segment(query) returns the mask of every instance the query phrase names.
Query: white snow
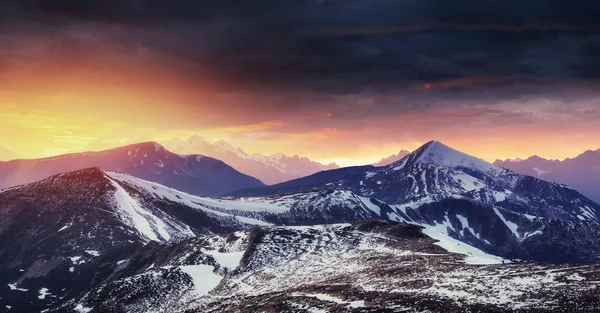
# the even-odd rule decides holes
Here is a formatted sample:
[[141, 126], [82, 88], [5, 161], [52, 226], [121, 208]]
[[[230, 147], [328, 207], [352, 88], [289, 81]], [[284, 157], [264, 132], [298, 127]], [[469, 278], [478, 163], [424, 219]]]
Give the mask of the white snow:
[[250, 218], [239, 216], [235, 216], [236, 219], [243, 223], [251, 225], [262, 226], [273, 226], [274, 224], [258, 220]]
[[121, 260], [117, 262], [117, 265], [119, 265], [123, 263], [128, 261], [128, 259], [123, 259], [125, 260]]
[[514, 235], [518, 240], [521, 237], [518, 232], [517, 229], [518, 229], [518, 225], [512, 222], [507, 220], [499, 211], [496, 207], [493, 207], [493, 209], [498, 217], [500, 218], [507, 227]]
[[489, 175], [496, 176], [506, 170], [487, 162], [451, 148], [439, 142], [435, 141], [428, 146], [426, 151], [423, 152], [417, 161], [426, 164], [431, 164], [453, 168], [462, 167], [468, 168], [474, 170], [481, 171]]
[[378, 173], [376, 172], [367, 172], [365, 176], [365, 178], [370, 178], [376, 175]]
[[69, 270], [69, 272], [74, 272], [74, 267], [70, 267]]
[[473, 235], [479, 238], [480, 236], [479, 234], [475, 232], [475, 231], [469, 224], [469, 222], [467, 218], [461, 215], [457, 215], [457, 217], [461, 224], [462, 228], [460, 232], [463, 237], [464, 235], [464, 229], [468, 229], [471, 233]]
[[47, 288], [42, 288], [39, 290], [39, 294], [38, 298], [44, 300], [47, 295], [51, 295], [51, 293], [47, 292], [50, 290]]
[[82, 304], [77, 304], [74, 309], [76, 311], [79, 313], [87, 313], [93, 310], [91, 309], [93, 308], [87, 308], [82, 305]]
[[285, 206], [291, 202], [293, 196], [285, 196], [275, 200], [271, 200], [264, 198], [242, 198], [235, 200], [218, 199], [212, 198], [195, 196], [152, 182], [133, 177], [129, 175], [118, 173], [108, 173], [111, 177], [120, 181], [129, 183], [133, 185], [141, 188], [159, 197], [197, 209], [220, 216], [235, 217], [242, 222], [252, 225], [269, 226], [273, 224], [250, 218], [241, 218], [229, 213], [222, 212], [215, 209], [226, 210], [235, 210], [251, 212], [266, 212], [281, 213], [289, 211], [289, 208]]
[[193, 282], [195, 291], [199, 295], [204, 295], [208, 294], [211, 290], [218, 286], [223, 277], [213, 272], [213, 267], [209, 265], [199, 264], [201, 265], [193, 265], [179, 266], [180, 269], [185, 273], [190, 276]]
[[66, 224], [68, 225], [65, 225], [58, 230], [58, 232], [60, 232], [66, 229], [70, 226], [70, 224]]
[[151, 212], [142, 207], [137, 200], [130, 196], [123, 187], [111, 178], [107, 176], [113, 186], [116, 190], [114, 194], [117, 208], [116, 212], [121, 219], [137, 231], [145, 239], [152, 241], [167, 241], [171, 240], [171, 232], [186, 237], [193, 237], [195, 236], [189, 227], [185, 225], [177, 225], [171, 222], [168, 226], [163, 220], [156, 216]]
[[365, 301], [363, 300], [351, 301], [346, 301], [332, 296], [327, 294], [322, 294], [318, 293], [312, 294], [294, 293], [296, 294], [292, 294], [292, 296], [296, 296], [313, 297], [323, 301], [327, 301], [336, 303], [338, 304], [347, 305], [352, 308], [356, 308], [365, 307]]
[[85, 261], [84, 259], [83, 261], [81, 256], [74, 256], [69, 258], [74, 265], [79, 265], [85, 263]]
[[17, 283], [11, 283], [13, 284], [8, 284], [9, 288], [14, 291], [20, 291], [25, 292], [29, 290], [27, 289], [17, 287]]
[[381, 208], [375, 204], [371, 202], [371, 199], [367, 197], [357, 196], [362, 203], [370, 210], [377, 214], [379, 216], [381, 216]]
[[570, 275], [565, 277], [567, 280], [576, 281], [582, 281], [586, 279], [583, 277], [578, 273], [574, 273]]
[[435, 244], [450, 252], [462, 254], [466, 255], [465, 263], [470, 264], [499, 264], [503, 263], [503, 258], [489, 254], [488, 254], [476, 248], [462, 242], [449, 236], [447, 228], [452, 227], [447, 215], [443, 223], [425, 226], [422, 232], [432, 238], [439, 241]]
[[597, 220], [596, 215], [592, 209], [588, 206], [587, 205], [583, 207], [580, 207], [580, 210], [583, 216], [586, 217], [591, 220]]
[[511, 192], [509, 191], [500, 192], [496, 191], [492, 191], [494, 196], [495, 202], [501, 202], [506, 200], [508, 195]]
[[207, 254], [212, 256], [221, 266], [226, 268], [232, 270], [238, 267], [244, 254], [244, 251], [236, 252], [220, 252], [216, 250], [204, 250], [203, 252]]
[[524, 234], [523, 239], [526, 239], [533, 236], [538, 235], [544, 234], [543, 233], [543, 232], [539, 230], [537, 230], [535, 231], [530, 233], [528, 232]]
[[465, 173], [456, 173], [456, 174], [451, 177], [455, 180], [455, 181], [460, 183], [463, 188], [464, 189], [468, 191], [478, 190], [483, 188], [487, 185], [482, 181], [476, 178]]
[[94, 250], [85, 250], [86, 253], [93, 256], [97, 256], [96, 257], [100, 255], [100, 253], [98, 251]]

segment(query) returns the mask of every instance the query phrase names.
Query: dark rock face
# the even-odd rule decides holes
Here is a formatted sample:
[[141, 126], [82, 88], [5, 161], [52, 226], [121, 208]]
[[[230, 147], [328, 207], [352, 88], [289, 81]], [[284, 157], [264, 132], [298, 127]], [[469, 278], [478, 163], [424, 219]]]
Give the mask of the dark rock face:
[[188, 155], [184, 156], [171, 153], [157, 143], [147, 142], [96, 152], [76, 153], [41, 159], [23, 160], [16, 160], [5, 162], [0, 162], [0, 189], [13, 186], [34, 182], [56, 174], [68, 172], [91, 167], [98, 167], [106, 171], [123, 172], [144, 179], [154, 181], [173, 188], [193, 194], [206, 195], [218, 195], [242, 188], [260, 187], [265, 185], [257, 179], [239, 172], [221, 161], [201, 155]]

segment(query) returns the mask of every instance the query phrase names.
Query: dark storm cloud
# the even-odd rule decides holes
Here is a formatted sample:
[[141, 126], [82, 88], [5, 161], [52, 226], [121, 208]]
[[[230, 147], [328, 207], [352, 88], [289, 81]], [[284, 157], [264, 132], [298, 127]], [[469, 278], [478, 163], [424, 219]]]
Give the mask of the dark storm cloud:
[[399, 89], [417, 93], [427, 84], [429, 92], [438, 92], [456, 96], [474, 97], [490, 90], [505, 90], [507, 86], [526, 85], [527, 89], [547, 93], [556, 92], [553, 84], [581, 81], [594, 84], [600, 73], [600, 39], [599, 30], [600, 6], [596, 0], [565, 1], [548, 0], [514, 1], [473, 0], [461, 1], [428, 0], [284, 1], [204, 1], [186, 0], [164, 1], [155, 0], [139, 1], [100, 0], [80, 1], [26, 0], [22, 1], [5, 1], [0, 8], [2, 20], [18, 24], [22, 32], [57, 32], [75, 28], [87, 29], [98, 40], [81, 43], [82, 37], [57, 35], [56, 45], [94, 51], [97, 45], [114, 49], [122, 56], [142, 49], [187, 77], [210, 78], [219, 81], [224, 88], [325, 94], [378, 93]]

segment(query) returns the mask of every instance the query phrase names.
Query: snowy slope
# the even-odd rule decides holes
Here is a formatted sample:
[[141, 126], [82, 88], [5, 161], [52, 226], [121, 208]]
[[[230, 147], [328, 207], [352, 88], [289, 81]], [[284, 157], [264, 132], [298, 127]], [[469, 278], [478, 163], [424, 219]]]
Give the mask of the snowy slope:
[[503, 168], [496, 166], [485, 161], [456, 150], [437, 141], [433, 141], [426, 144], [423, 148], [419, 148], [423, 151], [416, 152], [419, 154], [416, 162], [452, 168], [467, 168], [471, 170], [481, 172], [490, 175], [496, 176], [506, 171]]
[[209, 214], [224, 217], [233, 217], [243, 223], [260, 226], [277, 225], [300, 225], [350, 221], [372, 218], [377, 218], [381, 215], [374, 211], [374, 206], [369, 198], [359, 197], [352, 192], [344, 191], [320, 191], [265, 197], [216, 198], [195, 196], [166, 187], [159, 184], [143, 180], [129, 175], [118, 173], [108, 173], [112, 178], [127, 184], [158, 199], [163, 199], [184, 205], [190, 208], [201, 210]]
[[[571, 312], [590, 312], [596, 303], [599, 266], [557, 266], [523, 263], [474, 265], [464, 261], [464, 256], [452, 253], [440, 248], [433, 240], [423, 235], [419, 227], [379, 221], [304, 227], [273, 227], [240, 232], [224, 237], [205, 237], [178, 244], [174, 247], [163, 247], [158, 254], [170, 256], [141, 262], [145, 254], [136, 254], [121, 271], [130, 273], [65, 302], [55, 312], [62, 312], [79, 306], [89, 309], [89, 313], [114, 311], [141, 312], [294, 312], [327, 312], [335, 308], [335, 312], [354, 312], [358, 309], [374, 312], [396, 309], [406, 312], [439, 312], [443, 310], [454, 312], [548, 312], [556, 308], [570, 308]], [[212, 258], [214, 253], [224, 254], [229, 257]], [[578, 302], [578, 306], [569, 306], [574, 302]], [[231, 267], [224, 266], [231, 260]]]

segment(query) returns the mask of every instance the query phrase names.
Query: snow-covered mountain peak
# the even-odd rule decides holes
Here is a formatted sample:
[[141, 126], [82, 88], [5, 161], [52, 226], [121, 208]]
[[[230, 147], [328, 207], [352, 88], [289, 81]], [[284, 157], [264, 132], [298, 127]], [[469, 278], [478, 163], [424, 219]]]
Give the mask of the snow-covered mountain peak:
[[413, 153], [412, 159], [414, 163], [430, 164], [452, 168], [466, 168], [495, 176], [504, 171], [503, 169], [487, 162], [483, 160], [467, 154], [454, 149], [438, 141], [430, 141], [414, 152]]

